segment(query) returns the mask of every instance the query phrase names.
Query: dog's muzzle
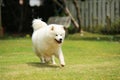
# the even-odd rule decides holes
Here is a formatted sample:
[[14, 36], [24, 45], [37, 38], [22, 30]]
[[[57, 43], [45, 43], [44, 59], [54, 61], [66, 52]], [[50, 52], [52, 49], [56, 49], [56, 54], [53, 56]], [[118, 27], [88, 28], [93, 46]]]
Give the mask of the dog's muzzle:
[[55, 40], [58, 44], [62, 43], [62, 41], [63, 39], [56, 40], [55, 38]]

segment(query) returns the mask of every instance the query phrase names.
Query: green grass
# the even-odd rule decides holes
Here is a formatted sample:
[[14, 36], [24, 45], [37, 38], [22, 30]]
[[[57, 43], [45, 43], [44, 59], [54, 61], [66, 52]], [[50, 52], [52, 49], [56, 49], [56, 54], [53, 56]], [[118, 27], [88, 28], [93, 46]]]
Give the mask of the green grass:
[[[97, 38], [95, 37], [99, 35], [95, 35], [94, 34], [94, 38], [90, 36], [89, 38], [89, 36], [81, 38], [82, 37], [78, 38], [78, 33], [77, 35], [73, 35], [69, 36], [68, 37], [64, 42], [63, 46], [62, 47], [65, 59], [66, 65], [66, 66], [62, 68], [58, 65], [60, 64], [55, 65], [47, 64], [40, 64], [39, 61], [38, 57], [36, 57], [32, 49], [32, 45], [31, 40], [30, 38], [19, 38], [1, 39], [0, 42], [0, 80], [120, 80], [120, 43], [116, 41], [107, 40], [109, 39], [108, 35], [106, 40], [106, 37], [99, 34], [100, 40], [95, 39]], [[58, 62], [57, 58], [56, 61]], [[101, 37], [105, 37], [103, 38], [101, 38]]]

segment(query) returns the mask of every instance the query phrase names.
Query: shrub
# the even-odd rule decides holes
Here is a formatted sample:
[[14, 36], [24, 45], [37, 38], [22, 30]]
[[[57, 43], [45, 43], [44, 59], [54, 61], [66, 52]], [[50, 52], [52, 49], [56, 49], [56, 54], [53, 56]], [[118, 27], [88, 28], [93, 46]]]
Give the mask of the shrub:
[[118, 20], [114, 22], [109, 26], [105, 26], [105, 28], [103, 28], [101, 32], [107, 34], [119, 34], [120, 32], [120, 20]]

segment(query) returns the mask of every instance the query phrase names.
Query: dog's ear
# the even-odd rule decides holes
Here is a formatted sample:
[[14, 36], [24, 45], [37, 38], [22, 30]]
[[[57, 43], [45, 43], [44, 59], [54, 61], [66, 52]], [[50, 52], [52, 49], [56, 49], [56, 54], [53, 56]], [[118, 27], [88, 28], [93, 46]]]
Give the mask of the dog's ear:
[[67, 28], [64, 26], [63, 27], [63, 28], [66, 32]]
[[54, 30], [54, 26], [52, 26], [51, 28], [52, 32]]

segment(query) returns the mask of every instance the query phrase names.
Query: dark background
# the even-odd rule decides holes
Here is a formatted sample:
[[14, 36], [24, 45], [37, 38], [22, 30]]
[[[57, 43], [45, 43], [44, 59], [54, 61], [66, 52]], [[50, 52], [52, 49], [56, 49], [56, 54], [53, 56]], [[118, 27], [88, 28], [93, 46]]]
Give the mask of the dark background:
[[30, 33], [31, 35], [32, 31], [32, 26], [31, 28], [32, 20], [35, 18], [42, 18], [43, 21], [47, 22], [49, 18], [49, 17], [59, 15], [57, 14], [61, 14], [62, 10], [55, 4], [54, 4], [52, 0], [43, 0], [43, 5], [42, 5], [38, 7], [37, 6], [31, 7], [29, 4], [29, 0], [24, 0], [24, 1], [23, 5], [21, 5], [19, 4], [19, 0], [3, 0], [2, 5], [2, 25], [4, 29], [4, 32], [7, 33]]

